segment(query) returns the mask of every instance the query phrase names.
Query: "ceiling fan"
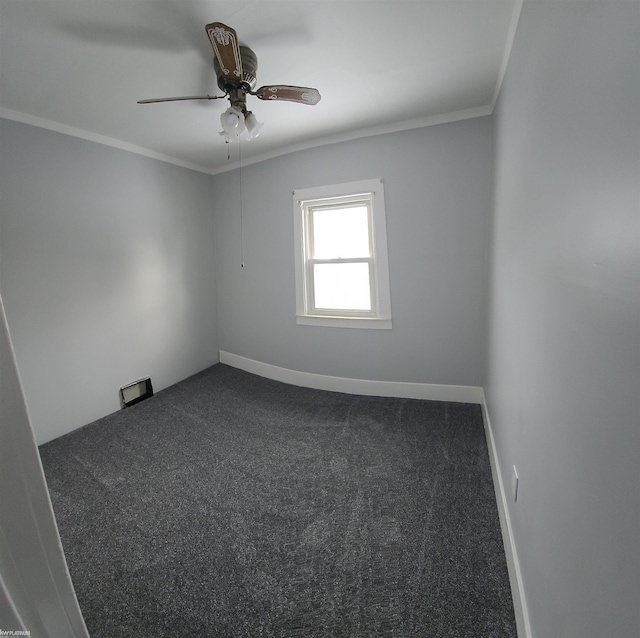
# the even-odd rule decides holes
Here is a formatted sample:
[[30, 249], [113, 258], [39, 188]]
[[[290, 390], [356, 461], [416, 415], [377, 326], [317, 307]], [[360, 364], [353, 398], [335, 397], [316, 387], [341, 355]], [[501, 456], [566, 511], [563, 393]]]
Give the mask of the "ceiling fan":
[[263, 125], [257, 121], [252, 112], [246, 109], [246, 95], [253, 95], [262, 100], [279, 101], [288, 101], [311, 105], [317, 104], [321, 98], [319, 91], [314, 88], [284, 85], [267, 85], [254, 90], [257, 83], [257, 55], [248, 47], [239, 45], [235, 29], [218, 22], [206, 24], [205, 28], [214, 53], [214, 69], [216, 73], [218, 86], [225, 94], [220, 96], [195, 96], [175, 97], [140, 100], [139, 104], [189, 100], [210, 100], [228, 97], [231, 106], [221, 115], [222, 130], [220, 134], [228, 141], [233, 137], [238, 138], [246, 129], [249, 139], [257, 138]]

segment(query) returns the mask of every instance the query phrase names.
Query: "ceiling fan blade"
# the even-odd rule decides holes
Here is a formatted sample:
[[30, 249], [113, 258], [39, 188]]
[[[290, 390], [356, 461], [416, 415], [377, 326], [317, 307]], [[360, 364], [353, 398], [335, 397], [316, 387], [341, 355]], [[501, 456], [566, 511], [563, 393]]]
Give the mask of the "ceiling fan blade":
[[259, 88], [254, 94], [260, 99], [265, 100], [276, 100], [297, 102], [302, 104], [315, 105], [320, 101], [321, 96], [318, 90], [314, 88], [280, 85], [268, 85]]
[[243, 77], [242, 65], [237, 35], [234, 29], [218, 22], [214, 22], [206, 25], [206, 31], [218, 63], [222, 73], [227, 80], [232, 83], [239, 83]]
[[193, 96], [175, 97], [161, 98], [141, 100], [136, 103], [141, 104], [156, 103], [163, 102], [175, 101], [198, 100], [209, 100], [220, 99], [226, 97], [225, 95], [221, 96], [213, 96], [207, 95], [205, 96]]

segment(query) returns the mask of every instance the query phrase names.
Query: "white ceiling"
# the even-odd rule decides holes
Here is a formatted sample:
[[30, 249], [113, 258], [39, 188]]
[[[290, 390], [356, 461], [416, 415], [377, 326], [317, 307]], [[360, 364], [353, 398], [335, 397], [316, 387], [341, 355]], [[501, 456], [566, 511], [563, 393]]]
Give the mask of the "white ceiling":
[[181, 0], [0, 0], [0, 115], [133, 150], [212, 173], [232, 167], [238, 150], [231, 144], [232, 160], [228, 160], [227, 146], [219, 135], [219, 115], [229, 104], [224, 100], [137, 105], [137, 99], [219, 93], [213, 68], [213, 54], [203, 26], [217, 20], [235, 28], [241, 43], [250, 46], [258, 56], [258, 84], [291, 84], [318, 88], [323, 98], [317, 106], [264, 101], [248, 96], [248, 106], [265, 125], [260, 138], [241, 144], [242, 162], [247, 163], [291, 150], [344, 139], [491, 113], [504, 70], [523, 0], [271, 0], [249, 1]]

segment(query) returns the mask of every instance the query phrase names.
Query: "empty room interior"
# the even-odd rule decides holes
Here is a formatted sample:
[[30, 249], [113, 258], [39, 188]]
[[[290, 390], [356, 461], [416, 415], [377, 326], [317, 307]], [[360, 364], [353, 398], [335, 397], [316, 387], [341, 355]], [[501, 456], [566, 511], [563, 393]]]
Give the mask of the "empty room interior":
[[635, 638], [640, 625], [640, 4], [637, 0], [152, 1], [0, 0], [0, 294], [3, 319], [0, 448], [0, 629], [39, 637], [126, 636], [517, 636], [521, 638]]

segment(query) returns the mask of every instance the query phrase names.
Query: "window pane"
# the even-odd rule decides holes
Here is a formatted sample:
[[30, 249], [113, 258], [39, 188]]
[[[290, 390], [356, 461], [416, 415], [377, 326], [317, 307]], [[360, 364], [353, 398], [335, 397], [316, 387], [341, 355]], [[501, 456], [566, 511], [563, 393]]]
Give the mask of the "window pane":
[[315, 307], [319, 309], [337, 309], [357, 311], [371, 311], [369, 271], [369, 262], [363, 263], [314, 264], [314, 295]]
[[353, 207], [324, 209], [313, 209], [312, 213], [314, 258], [319, 259], [366, 257], [370, 256], [368, 209], [367, 205], [358, 205]]

